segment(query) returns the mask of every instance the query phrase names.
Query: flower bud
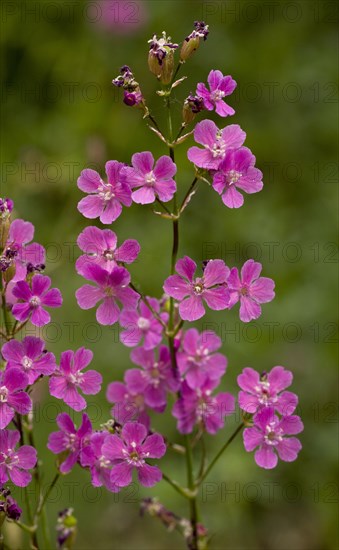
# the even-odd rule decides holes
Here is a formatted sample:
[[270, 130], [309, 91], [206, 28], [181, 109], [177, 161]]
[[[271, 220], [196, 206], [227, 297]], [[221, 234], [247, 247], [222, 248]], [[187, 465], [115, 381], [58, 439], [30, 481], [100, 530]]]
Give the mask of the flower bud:
[[117, 87], [122, 87], [124, 90], [124, 95], [123, 102], [128, 106], [139, 106], [145, 110], [146, 108], [143, 95], [142, 95], [139, 84], [136, 80], [130, 68], [125, 64], [120, 70], [120, 75], [112, 80], [113, 85]]
[[58, 534], [57, 536], [58, 548], [64, 548], [71, 549], [74, 544], [77, 531], [77, 521], [73, 513], [73, 508], [67, 508], [59, 513], [56, 530]]
[[7, 198], [0, 198], [0, 248], [2, 251], [6, 244], [10, 226], [10, 216], [13, 209], [13, 201]]
[[174, 51], [179, 45], [171, 42], [171, 37], [167, 37], [165, 32], [162, 33], [162, 38], [158, 39], [155, 34], [152, 39], [148, 41], [150, 45], [148, 60], [149, 70], [164, 84], [169, 84], [172, 78], [174, 69]]
[[180, 53], [180, 61], [184, 62], [197, 50], [200, 44], [201, 39], [206, 40], [209, 32], [208, 27], [204, 22], [195, 21], [194, 26], [195, 28], [190, 35], [186, 37], [182, 45]]
[[191, 94], [184, 100], [183, 110], [182, 114], [184, 123], [188, 124], [193, 121], [197, 113], [201, 112], [204, 108], [203, 98]]

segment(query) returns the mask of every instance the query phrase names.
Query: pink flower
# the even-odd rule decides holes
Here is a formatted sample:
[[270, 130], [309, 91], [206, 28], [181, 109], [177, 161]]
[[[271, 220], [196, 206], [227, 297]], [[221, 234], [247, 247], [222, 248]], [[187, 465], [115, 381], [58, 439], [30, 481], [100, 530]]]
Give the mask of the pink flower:
[[61, 431], [50, 433], [47, 446], [49, 450], [55, 454], [67, 453], [67, 457], [63, 461], [59, 468], [61, 473], [65, 474], [69, 473], [80, 458], [83, 451], [89, 444], [90, 438], [92, 431], [92, 425], [87, 414], [82, 414], [82, 423], [79, 429], [77, 430], [70, 416], [66, 413], [62, 413], [57, 416], [56, 422]]
[[[161, 324], [154, 316], [152, 312], [143, 301], [140, 301], [139, 310], [126, 310], [121, 313], [119, 320], [119, 324], [127, 330], [120, 332], [120, 339], [123, 344], [129, 347], [134, 347], [143, 339], [143, 346], [145, 350], [153, 349], [161, 342], [162, 338], [163, 328]], [[164, 322], [166, 322], [168, 318], [168, 313], [160, 313], [160, 307], [159, 302], [156, 298], [147, 297], [149, 303], [154, 310], [159, 313]]]
[[116, 161], [108, 161], [105, 166], [108, 182], [109, 183], [105, 183], [97, 172], [91, 169], [86, 169], [82, 171], [77, 183], [79, 188], [90, 195], [80, 200], [78, 204], [78, 210], [87, 218], [92, 219], [99, 218], [103, 224], [110, 224], [118, 218], [122, 211], [122, 205], [129, 207], [132, 203], [131, 194], [129, 187], [121, 181], [121, 170], [124, 165]]
[[200, 82], [197, 86], [196, 94], [204, 99], [204, 106], [207, 110], [211, 111], [215, 109], [217, 113], [222, 117], [226, 117], [235, 113], [234, 109], [232, 108], [223, 101], [224, 98], [232, 93], [238, 84], [233, 80], [231, 76], [225, 76], [218, 70], [211, 70], [208, 76], [208, 82], [210, 89], [209, 91], [204, 84]]
[[37, 274], [32, 277], [31, 288], [26, 281], [18, 281], [13, 288], [12, 293], [20, 302], [15, 304], [12, 309], [12, 313], [15, 319], [21, 322], [30, 319], [32, 324], [39, 327], [43, 326], [49, 323], [51, 319], [50, 314], [42, 307], [45, 306], [53, 308], [62, 306], [62, 297], [59, 289], [55, 288], [50, 289], [51, 281], [49, 277]]
[[112, 460], [104, 455], [103, 446], [107, 438], [108, 432], [104, 432], [96, 432], [91, 435], [88, 446], [83, 449], [81, 455], [81, 466], [90, 468], [92, 484], [95, 487], [100, 487], [104, 485], [110, 492], [119, 492], [120, 488], [111, 482], [111, 474], [112, 468], [116, 461]]
[[258, 466], [267, 469], [272, 469], [277, 465], [278, 457], [283, 461], [290, 462], [296, 460], [298, 453], [302, 447], [300, 441], [294, 437], [286, 437], [286, 435], [294, 435], [300, 433], [303, 429], [303, 424], [298, 416], [292, 415], [284, 416], [280, 419], [275, 415], [273, 408], [267, 407], [258, 412], [254, 419], [254, 426], [244, 430], [243, 435], [244, 444], [246, 451], [250, 452], [257, 448], [255, 455], [255, 460]]
[[103, 269], [98, 265], [87, 264], [82, 266], [82, 275], [87, 279], [94, 282], [96, 286], [86, 284], [76, 291], [76, 296], [78, 304], [81, 309], [91, 309], [100, 301], [102, 301], [98, 308], [96, 315], [98, 323], [105, 325], [113, 325], [118, 319], [120, 312], [117, 301], [121, 302], [125, 309], [135, 309], [139, 299], [139, 294], [129, 287], [130, 279], [130, 275], [126, 269], [122, 267], [114, 267], [110, 273]]
[[162, 474], [160, 469], [156, 466], [149, 465], [146, 461], [152, 458], [162, 458], [166, 451], [166, 447], [163, 437], [157, 433], [147, 436], [147, 430], [143, 424], [133, 422], [129, 422], [122, 429], [121, 437], [115, 434], [108, 435], [102, 447], [104, 454], [110, 459], [119, 462], [113, 466], [111, 476], [111, 482], [120, 488], [129, 485], [132, 481], [133, 468], [137, 469], [139, 482], [146, 487], [152, 487], [162, 479]]
[[125, 167], [122, 171], [122, 180], [132, 188], [139, 188], [132, 193], [132, 198], [135, 203], [144, 204], [154, 203], [157, 196], [162, 202], [167, 202], [172, 199], [176, 189], [176, 184], [173, 178], [177, 170], [176, 166], [169, 156], [163, 156], [159, 158], [154, 167], [154, 156], [149, 152], [136, 153], [132, 157], [132, 167]]
[[173, 407], [172, 414], [178, 421], [177, 429], [180, 433], [187, 434], [192, 432], [195, 425], [197, 424], [209, 433], [214, 434], [224, 426], [225, 416], [233, 413], [235, 406], [235, 398], [230, 394], [225, 392], [212, 396], [213, 389], [218, 385], [218, 381], [207, 381], [201, 388], [191, 389], [186, 382], [183, 383], [180, 393], [180, 397]]
[[208, 380], [219, 381], [221, 377], [226, 371], [227, 361], [226, 357], [219, 353], [213, 353], [221, 347], [221, 340], [213, 331], [205, 331], [199, 334], [198, 330], [193, 328], [186, 331], [183, 340], [183, 351], [177, 352], [177, 363], [180, 374], [186, 380], [189, 387], [193, 389], [198, 388], [205, 384]]
[[102, 230], [94, 226], [90, 226], [85, 228], [79, 236], [77, 242], [79, 248], [86, 253], [77, 259], [76, 266], [78, 273], [82, 274], [82, 267], [86, 264], [90, 263], [98, 265], [110, 273], [120, 262], [129, 264], [135, 261], [140, 251], [140, 245], [135, 239], [129, 239], [123, 242], [121, 246], [117, 248], [117, 237], [115, 233], [108, 229]]
[[33, 268], [38, 265], [41, 268], [45, 261], [45, 250], [40, 244], [36, 243], [27, 244], [34, 238], [34, 225], [21, 219], [16, 219], [11, 223], [8, 237], [4, 252], [5, 257], [14, 261], [15, 265], [15, 275], [12, 280], [15, 282], [26, 278], [27, 272], [27, 268]]
[[177, 391], [179, 386], [178, 380], [175, 378], [171, 364], [170, 352], [166, 346], [159, 346], [159, 352], [155, 354], [154, 350], [146, 350], [142, 348], [137, 348], [131, 352], [131, 360], [136, 364], [142, 367], [144, 370], [134, 369], [128, 369], [125, 374], [125, 380], [130, 391], [135, 394], [140, 393], [144, 395], [145, 405], [150, 408], [154, 409], [158, 412], [163, 412], [167, 403], [167, 393]]
[[20, 342], [14, 339], [4, 344], [1, 351], [2, 355], [7, 362], [6, 369], [14, 367], [18, 368], [28, 376], [28, 384], [30, 385], [34, 383], [40, 375], [47, 376], [53, 373], [56, 368], [55, 356], [51, 353], [46, 351], [44, 341], [38, 338], [27, 336]]
[[20, 435], [18, 431], [8, 430], [0, 430], [0, 483], [3, 484], [10, 478], [14, 485], [21, 487], [26, 487], [31, 481], [32, 477], [30, 473], [26, 471], [34, 467], [37, 461], [37, 452], [33, 447], [26, 445], [21, 446], [16, 451], [15, 448], [20, 439]]
[[230, 208], [238, 208], [242, 206], [244, 202], [243, 195], [236, 189], [238, 188], [249, 194], [259, 192], [263, 188], [262, 177], [262, 172], [255, 167], [255, 157], [249, 149], [244, 146], [236, 150], [228, 150], [224, 159], [219, 166], [218, 170], [213, 177], [213, 187], [222, 198], [223, 203]]
[[274, 288], [275, 285], [272, 279], [264, 277], [259, 277], [262, 269], [262, 265], [252, 259], [245, 262], [241, 270], [241, 279], [237, 268], [232, 268], [228, 278], [227, 283], [230, 294], [229, 308], [240, 300], [240, 319], [244, 322], [248, 322], [253, 319], [257, 319], [261, 314], [261, 308], [260, 304], [270, 302], [275, 297]]
[[[106, 395], [107, 401], [114, 404], [111, 410], [112, 417], [120, 424], [124, 424], [132, 420], [144, 424], [148, 430], [150, 426], [150, 419], [147, 413], [147, 407], [145, 403], [145, 397], [142, 391], [133, 392], [129, 386], [128, 386], [125, 372], [125, 383], [119, 382], [113, 382], [108, 385]], [[158, 411], [154, 408], [152, 409], [162, 413], [163, 407]]]
[[2, 430], [10, 423], [14, 416], [15, 412], [21, 415], [26, 415], [32, 410], [32, 402], [28, 394], [23, 391], [28, 385], [28, 377], [19, 368], [10, 368], [4, 372], [0, 372], [0, 429]]
[[243, 391], [240, 391], [238, 398], [240, 408], [248, 413], [253, 414], [262, 409], [268, 407], [274, 408], [276, 411], [285, 416], [289, 415], [293, 413], [298, 403], [298, 398], [294, 393], [282, 390], [291, 385], [293, 378], [292, 373], [281, 366], [276, 366], [268, 373], [264, 373], [260, 376], [256, 371], [251, 368], [245, 368], [237, 379], [238, 384]]
[[194, 138], [196, 142], [203, 145], [204, 149], [195, 146], [190, 148], [187, 154], [189, 160], [199, 167], [209, 170], [217, 170], [225, 157], [227, 150], [233, 148], [237, 149], [243, 145], [246, 135], [239, 125], [227, 125], [224, 129], [220, 130], [212, 120], [204, 120], [196, 125], [194, 132]]
[[212, 310], [222, 310], [228, 308], [229, 295], [225, 283], [229, 274], [229, 269], [222, 260], [212, 260], [207, 263], [202, 277], [193, 279], [197, 267], [196, 263], [186, 255], [185, 257], [177, 261], [175, 268], [179, 275], [173, 275], [167, 278], [163, 287], [166, 293], [180, 302], [179, 307], [180, 316], [183, 320], [194, 321], [201, 318], [205, 313], [203, 302], [204, 300]]
[[69, 350], [62, 353], [59, 369], [53, 373], [49, 381], [49, 390], [51, 395], [64, 401], [68, 406], [77, 411], [85, 409], [86, 405], [86, 401], [78, 392], [78, 387], [86, 395], [95, 395], [100, 391], [102, 382], [102, 376], [96, 370], [90, 370], [84, 373], [81, 371], [89, 365], [93, 357], [93, 352], [82, 347], [75, 352]]

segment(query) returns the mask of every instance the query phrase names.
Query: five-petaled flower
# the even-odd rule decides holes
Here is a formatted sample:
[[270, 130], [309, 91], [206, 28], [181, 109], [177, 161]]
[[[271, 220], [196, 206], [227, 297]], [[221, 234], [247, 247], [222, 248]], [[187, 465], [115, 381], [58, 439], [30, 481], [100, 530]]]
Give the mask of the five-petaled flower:
[[0, 430], [4, 429], [12, 420], [16, 412], [21, 415], [27, 415], [31, 410], [32, 406], [32, 402], [28, 394], [24, 390], [28, 385], [28, 379], [27, 375], [17, 368], [13, 367], [4, 372], [0, 372]]
[[235, 406], [235, 398], [229, 393], [221, 392], [215, 395], [212, 395], [213, 390], [218, 386], [219, 380], [209, 380], [199, 388], [191, 389], [185, 381], [182, 385], [179, 398], [174, 405], [172, 412], [173, 416], [178, 420], [177, 428], [180, 433], [187, 434], [192, 432], [195, 425], [197, 424], [209, 433], [214, 434], [224, 426], [225, 416], [233, 414]]
[[192, 328], [186, 331], [183, 340], [182, 347], [182, 351], [177, 352], [177, 363], [180, 374], [191, 388], [199, 388], [208, 380], [215, 380], [219, 381], [221, 377], [226, 371], [227, 361], [226, 357], [220, 353], [215, 353], [221, 346], [221, 339], [212, 331], [203, 331], [200, 335], [197, 329]]
[[18, 368], [28, 376], [28, 384], [30, 385], [34, 383], [39, 376], [48, 376], [54, 372], [56, 368], [56, 362], [54, 354], [45, 350], [45, 342], [39, 338], [28, 336], [20, 342], [14, 339], [4, 344], [1, 350], [2, 357], [7, 361], [6, 369], [14, 367]]
[[10, 226], [7, 242], [3, 253], [5, 257], [11, 260], [15, 263], [15, 274], [12, 280], [15, 282], [26, 278], [27, 272], [27, 268], [30, 266], [43, 265], [45, 261], [45, 251], [41, 244], [35, 243], [30, 243], [34, 236], [34, 227], [32, 223], [19, 219], [15, 219]]
[[0, 483], [3, 484], [7, 482], [9, 478], [17, 487], [25, 487], [30, 483], [32, 476], [27, 470], [32, 469], [35, 465], [37, 461], [37, 451], [32, 446], [26, 445], [22, 445], [19, 449], [15, 450], [15, 448], [20, 439], [20, 433], [17, 431], [0, 429]]
[[136, 394], [141, 393], [144, 395], [145, 405], [159, 412], [163, 412], [167, 403], [167, 393], [177, 391], [179, 387], [179, 382], [173, 372], [170, 353], [168, 348], [162, 344], [156, 354], [154, 350], [146, 350], [141, 347], [132, 351], [131, 356], [131, 360], [136, 364], [140, 366], [144, 370], [136, 369], [128, 369], [125, 374], [125, 380], [131, 392]]
[[147, 430], [143, 424], [132, 422], [128, 422], [123, 428], [120, 437], [116, 434], [108, 435], [102, 447], [104, 455], [110, 459], [118, 462], [113, 466], [111, 474], [111, 482], [120, 487], [125, 487], [131, 483], [133, 470], [137, 469], [139, 482], [146, 487], [152, 487], [162, 479], [162, 475], [161, 470], [156, 466], [150, 465], [145, 461], [152, 458], [162, 458], [166, 451], [166, 446], [163, 437], [159, 434], [155, 433], [151, 435], [147, 436]]
[[111, 481], [111, 472], [115, 461], [105, 456], [103, 449], [103, 445], [105, 442], [108, 435], [107, 431], [95, 432], [90, 436], [89, 443], [82, 451], [80, 460], [83, 467], [89, 467], [91, 474], [92, 485], [95, 487], [100, 487], [104, 485], [106, 488], [112, 492], [119, 492], [120, 488]]
[[255, 460], [258, 466], [267, 469], [272, 469], [277, 465], [278, 457], [282, 460], [288, 462], [296, 460], [298, 454], [302, 447], [300, 441], [295, 437], [285, 437], [300, 433], [303, 429], [303, 424], [298, 416], [294, 415], [290, 415], [279, 418], [272, 407], [267, 407], [258, 412], [254, 419], [254, 426], [244, 429], [243, 436], [244, 444], [246, 451], [250, 452], [257, 448], [255, 455]]
[[[143, 338], [143, 346], [145, 350], [154, 349], [162, 340], [163, 327], [158, 319], [154, 315], [154, 314], [145, 303], [141, 301], [138, 309], [134, 310], [125, 310], [120, 314], [119, 323], [125, 330], [120, 333], [120, 339], [123, 344], [129, 347], [135, 347]], [[165, 323], [168, 318], [168, 314], [165, 312], [160, 313], [160, 307], [159, 302], [156, 298], [147, 297], [147, 302]]]
[[177, 169], [175, 164], [169, 156], [163, 156], [158, 159], [154, 166], [154, 158], [151, 152], [135, 153], [132, 157], [132, 167], [125, 167], [122, 171], [122, 181], [132, 189], [139, 188], [132, 192], [132, 199], [135, 203], [146, 204], [153, 203], [158, 198], [163, 202], [167, 202], [172, 199], [176, 189], [176, 184], [173, 178], [176, 173]]
[[194, 132], [194, 138], [196, 142], [204, 146], [204, 149], [194, 146], [189, 149], [187, 155], [189, 160], [199, 167], [209, 170], [218, 170], [221, 163], [225, 157], [226, 153], [229, 149], [236, 149], [242, 146], [245, 140], [246, 136], [245, 132], [241, 129], [239, 125], [227, 125], [224, 129], [220, 130], [212, 120], [204, 120], [196, 125]]
[[43, 275], [37, 274], [32, 277], [31, 288], [26, 281], [18, 281], [13, 288], [12, 293], [18, 299], [18, 303], [14, 304], [12, 309], [12, 313], [15, 319], [21, 322], [26, 322], [29, 318], [33, 325], [40, 327], [49, 323], [51, 318], [49, 313], [42, 306], [54, 308], [62, 306], [62, 297], [59, 289], [55, 288], [50, 289], [51, 283], [51, 279]]
[[124, 241], [120, 247], [117, 247], [117, 237], [115, 233], [108, 229], [102, 230], [94, 226], [89, 226], [84, 229], [77, 239], [77, 243], [79, 247], [85, 254], [79, 257], [76, 263], [77, 273], [82, 274], [82, 269], [84, 265], [91, 264], [96, 264], [109, 272], [120, 263], [125, 263], [130, 264], [135, 261], [140, 251], [140, 246], [137, 240], [131, 239]]
[[86, 404], [86, 400], [78, 392], [78, 388], [86, 395], [95, 395], [101, 390], [102, 378], [101, 374], [94, 370], [90, 370], [82, 372], [89, 364], [92, 360], [93, 356], [93, 352], [82, 347], [75, 352], [70, 350], [65, 351], [61, 354], [60, 367], [50, 376], [49, 385], [50, 394], [55, 397], [64, 401], [68, 406], [77, 411], [85, 410]]
[[293, 377], [292, 373], [281, 366], [274, 366], [270, 372], [261, 374], [261, 375], [252, 368], [245, 368], [242, 373], [238, 376], [237, 381], [242, 391], [239, 392], [238, 399], [239, 405], [241, 409], [248, 413], [253, 414], [266, 407], [273, 407], [276, 411], [282, 415], [287, 416], [293, 413], [297, 407], [298, 401], [297, 395], [291, 392], [283, 390], [292, 384]]
[[90, 264], [82, 265], [82, 275], [87, 279], [95, 283], [96, 286], [85, 284], [76, 291], [76, 296], [79, 307], [83, 309], [91, 309], [100, 301], [102, 301], [97, 310], [96, 315], [98, 323], [105, 325], [112, 325], [118, 320], [120, 312], [117, 301], [121, 302], [124, 308], [129, 309], [135, 309], [140, 298], [139, 294], [129, 287], [131, 278], [129, 272], [123, 267], [116, 267], [110, 272], [108, 272], [98, 265]]
[[52, 452], [55, 454], [67, 453], [67, 456], [60, 465], [59, 469], [61, 473], [66, 474], [70, 472], [74, 466], [81, 458], [82, 453], [89, 444], [92, 431], [92, 425], [87, 414], [82, 414], [82, 423], [78, 430], [69, 415], [66, 413], [62, 413], [57, 416], [56, 422], [60, 430], [61, 431], [53, 432], [49, 435], [47, 447]]
[[259, 263], [251, 259], [246, 261], [241, 270], [241, 278], [237, 268], [232, 268], [227, 281], [228, 288], [230, 293], [229, 308], [233, 307], [240, 299], [240, 320], [246, 323], [261, 316], [261, 308], [260, 304], [272, 301], [275, 295], [274, 290], [275, 284], [272, 279], [264, 277], [259, 277], [263, 266]]
[[238, 208], [242, 206], [244, 202], [243, 195], [239, 192], [237, 188], [249, 194], [258, 193], [263, 187], [262, 176], [262, 172], [255, 167], [255, 157], [249, 149], [245, 147], [228, 150], [224, 159], [219, 166], [218, 170], [213, 176], [213, 187], [221, 197], [224, 204], [230, 208]]
[[211, 70], [208, 76], [209, 91], [204, 83], [199, 83], [197, 86], [196, 94], [203, 98], [205, 108], [210, 111], [215, 110], [222, 117], [226, 117], [235, 113], [234, 109], [227, 104], [223, 99], [228, 96], [233, 92], [237, 85], [231, 76], [225, 76], [218, 70]]
[[80, 200], [78, 204], [78, 210], [87, 218], [92, 219], [99, 218], [103, 224], [110, 224], [118, 218], [122, 211], [122, 205], [129, 207], [132, 203], [130, 187], [121, 181], [121, 171], [125, 164], [115, 161], [108, 161], [105, 166], [108, 181], [106, 184], [97, 172], [91, 169], [86, 169], [82, 171], [77, 183], [79, 188], [90, 195]]
[[207, 263], [202, 277], [194, 278], [197, 265], [190, 257], [186, 256], [178, 260], [175, 267], [178, 275], [172, 275], [166, 279], [163, 287], [165, 292], [170, 296], [179, 301], [179, 312], [180, 316], [183, 320], [194, 321], [200, 319], [205, 313], [203, 302], [206, 301], [208, 307], [214, 310], [225, 310], [228, 306], [229, 298], [229, 294], [225, 284], [230, 271], [222, 260], [212, 260]]

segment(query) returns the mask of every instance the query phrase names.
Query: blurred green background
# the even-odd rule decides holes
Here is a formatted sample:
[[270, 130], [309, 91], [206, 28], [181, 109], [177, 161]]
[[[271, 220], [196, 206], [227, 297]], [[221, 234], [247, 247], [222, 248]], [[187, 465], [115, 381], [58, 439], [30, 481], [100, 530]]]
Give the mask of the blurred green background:
[[[215, 68], [232, 75], [239, 85], [229, 102], [236, 110], [235, 116], [225, 122], [240, 124], [264, 174], [264, 191], [246, 198], [240, 210], [228, 210], [214, 191], [202, 184], [182, 219], [180, 252], [198, 260], [221, 257], [231, 266], [239, 266], [250, 256], [264, 263], [264, 274], [276, 280], [276, 300], [264, 307], [262, 317], [255, 323], [240, 325], [237, 306], [230, 312], [210, 312], [197, 327], [213, 327], [221, 335], [229, 364], [221, 389], [236, 393], [236, 377], [246, 365], [264, 371], [279, 363], [294, 372], [293, 390], [300, 395], [299, 411], [306, 426], [301, 436], [303, 448], [297, 463], [280, 463], [274, 471], [258, 469], [252, 455], [245, 452], [240, 438], [235, 441], [222, 458], [202, 489], [202, 516], [212, 535], [211, 548], [246, 550], [333, 550], [338, 548], [337, 530], [338, 486], [336, 481], [338, 440], [336, 343], [337, 339], [337, 255], [336, 234], [337, 193], [337, 131], [336, 3], [309, 0], [292, 2], [239, 1], [219, 2], [172, 1], [108, 2], [3, 2], [1, 43], [3, 51], [1, 177], [1, 195], [14, 198], [16, 215], [36, 224], [35, 239], [47, 248], [47, 272], [64, 295], [64, 306], [53, 314], [53, 323], [42, 334], [57, 357], [62, 350], [86, 345], [95, 352], [94, 365], [104, 376], [103, 392], [90, 400], [89, 412], [96, 428], [109, 417], [109, 407], [104, 395], [108, 382], [121, 379], [129, 364], [129, 351], [119, 343], [118, 328], [96, 327], [94, 311], [80, 311], [73, 293], [83, 282], [74, 269], [76, 236], [88, 223], [75, 208], [82, 195], [75, 183], [82, 168], [92, 166], [103, 172], [105, 161], [113, 158], [128, 163], [133, 152], [151, 149], [155, 157], [167, 152], [162, 142], [149, 131], [138, 110], [126, 107], [111, 81], [124, 63], [131, 67], [160, 126], [165, 125], [162, 99], [155, 94], [158, 84], [147, 68], [147, 39], [165, 29], [177, 43], [190, 33], [194, 19], [203, 19], [211, 26], [208, 39], [180, 72], [189, 78], [178, 88], [173, 105], [175, 124], [179, 129], [182, 99]], [[91, 489], [88, 473], [76, 468], [52, 494], [48, 516], [53, 534], [57, 511], [72, 505], [80, 525], [76, 549], [184, 549], [184, 543], [177, 533], [168, 533], [158, 520], [139, 516], [139, 498], [155, 495], [176, 514], [187, 516], [187, 505], [164, 481], [152, 490], [134, 487], [117, 495]], [[138, 262], [131, 267], [132, 276], [145, 293], [160, 296], [163, 279], [168, 275], [171, 223], [152, 214], [152, 208], [133, 205], [113, 225], [119, 239], [138, 238], [143, 248]], [[54, 415], [67, 408], [49, 396], [45, 385], [38, 393], [36, 435], [45, 469], [44, 484], [53, 478], [54, 458], [45, 449], [48, 432], [55, 430]], [[192, 179], [192, 168], [186, 158], [187, 147], [193, 144], [192, 137], [177, 152], [179, 194], [183, 196]], [[206, 436], [208, 455], [212, 456], [234, 429], [238, 419], [232, 417], [217, 437]], [[183, 460], [169, 451], [162, 464], [168, 474], [184, 483]], [[154, 426], [179, 442], [172, 416], [154, 417]], [[8, 534], [12, 548], [28, 547], [14, 527]], [[222, 128], [225, 121], [209, 114]]]

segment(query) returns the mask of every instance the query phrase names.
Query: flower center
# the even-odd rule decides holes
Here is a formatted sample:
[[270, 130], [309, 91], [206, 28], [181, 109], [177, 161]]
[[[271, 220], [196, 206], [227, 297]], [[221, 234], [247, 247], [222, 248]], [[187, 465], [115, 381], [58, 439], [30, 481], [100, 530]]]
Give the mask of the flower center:
[[113, 189], [111, 184], [105, 184], [103, 181], [101, 185], [99, 188], [99, 197], [104, 198], [102, 199], [106, 202], [110, 200], [111, 198], [115, 196]]
[[108, 249], [103, 252], [103, 254], [104, 258], [108, 261], [110, 261], [114, 260], [114, 250]]
[[78, 372], [76, 373], [70, 373], [67, 378], [70, 383], [74, 385], [78, 385], [82, 382], [83, 378], [83, 373]]
[[235, 170], [229, 170], [231, 171], [227, 172], [226, 177], [227, 184], [230, 186], [236, 184], [242, 176], [242, 173]]
[[198, 295], [201, 295], [204, 289], [203, 283], [201, 282], [195, 282], [193, 286], [194, 293]]
[[153, 185], [156, 181], [156, 179], [153, 170], [145, 175], [145, 182], [149, 185]]
[[25, 355], [22, 359], [22, 365], [25, 370], [29, 370], [32, 366], [33, 364], [33, 360], [26, 356]]
[[102, 468], [108, 468], [110, 465], [110, 461], [105, 458], [106, 457], [102, 455], [99, 459], [99, 467]]
[[248, 296], [249, 294], [249, 288], [248, 290], [247, 286], [242, 286], [239, 292], [241, 296]]
[[36, 307], [40, 306], [41, 302], [40, 298], [37, 296], [33, 296], [29, 301], [29, 302], [32, 307]]
[[114, 295], [114, 290], [111, 286], [107, 286], [104, 290], [105, 294], [109, 297], [113, 297]]
[[145, 331], [149, 329], [150, 327], [150, 321], [147, 319], [143, 317], [140, 317], [137, 322], [137, 325], [139, 329]]
[[265, 441], [268, 445], [275, 446], [280, 442], [283, 440], [282, 434], [282, 430], [281, 429], [277, 427], [275, 422], [272, 422], [266, 426]]
[[1, 388], [0, 386], [0, 402], [3, 403], [7, 402], [8, 393], [9, 393], [7, 388], [6, 386], [2, 386]]
[[218, 101], [222, 99], [226, 95], [224, 91], [220, 90], [215, 90], [211, 95], [211, 99], [214, 101]]

